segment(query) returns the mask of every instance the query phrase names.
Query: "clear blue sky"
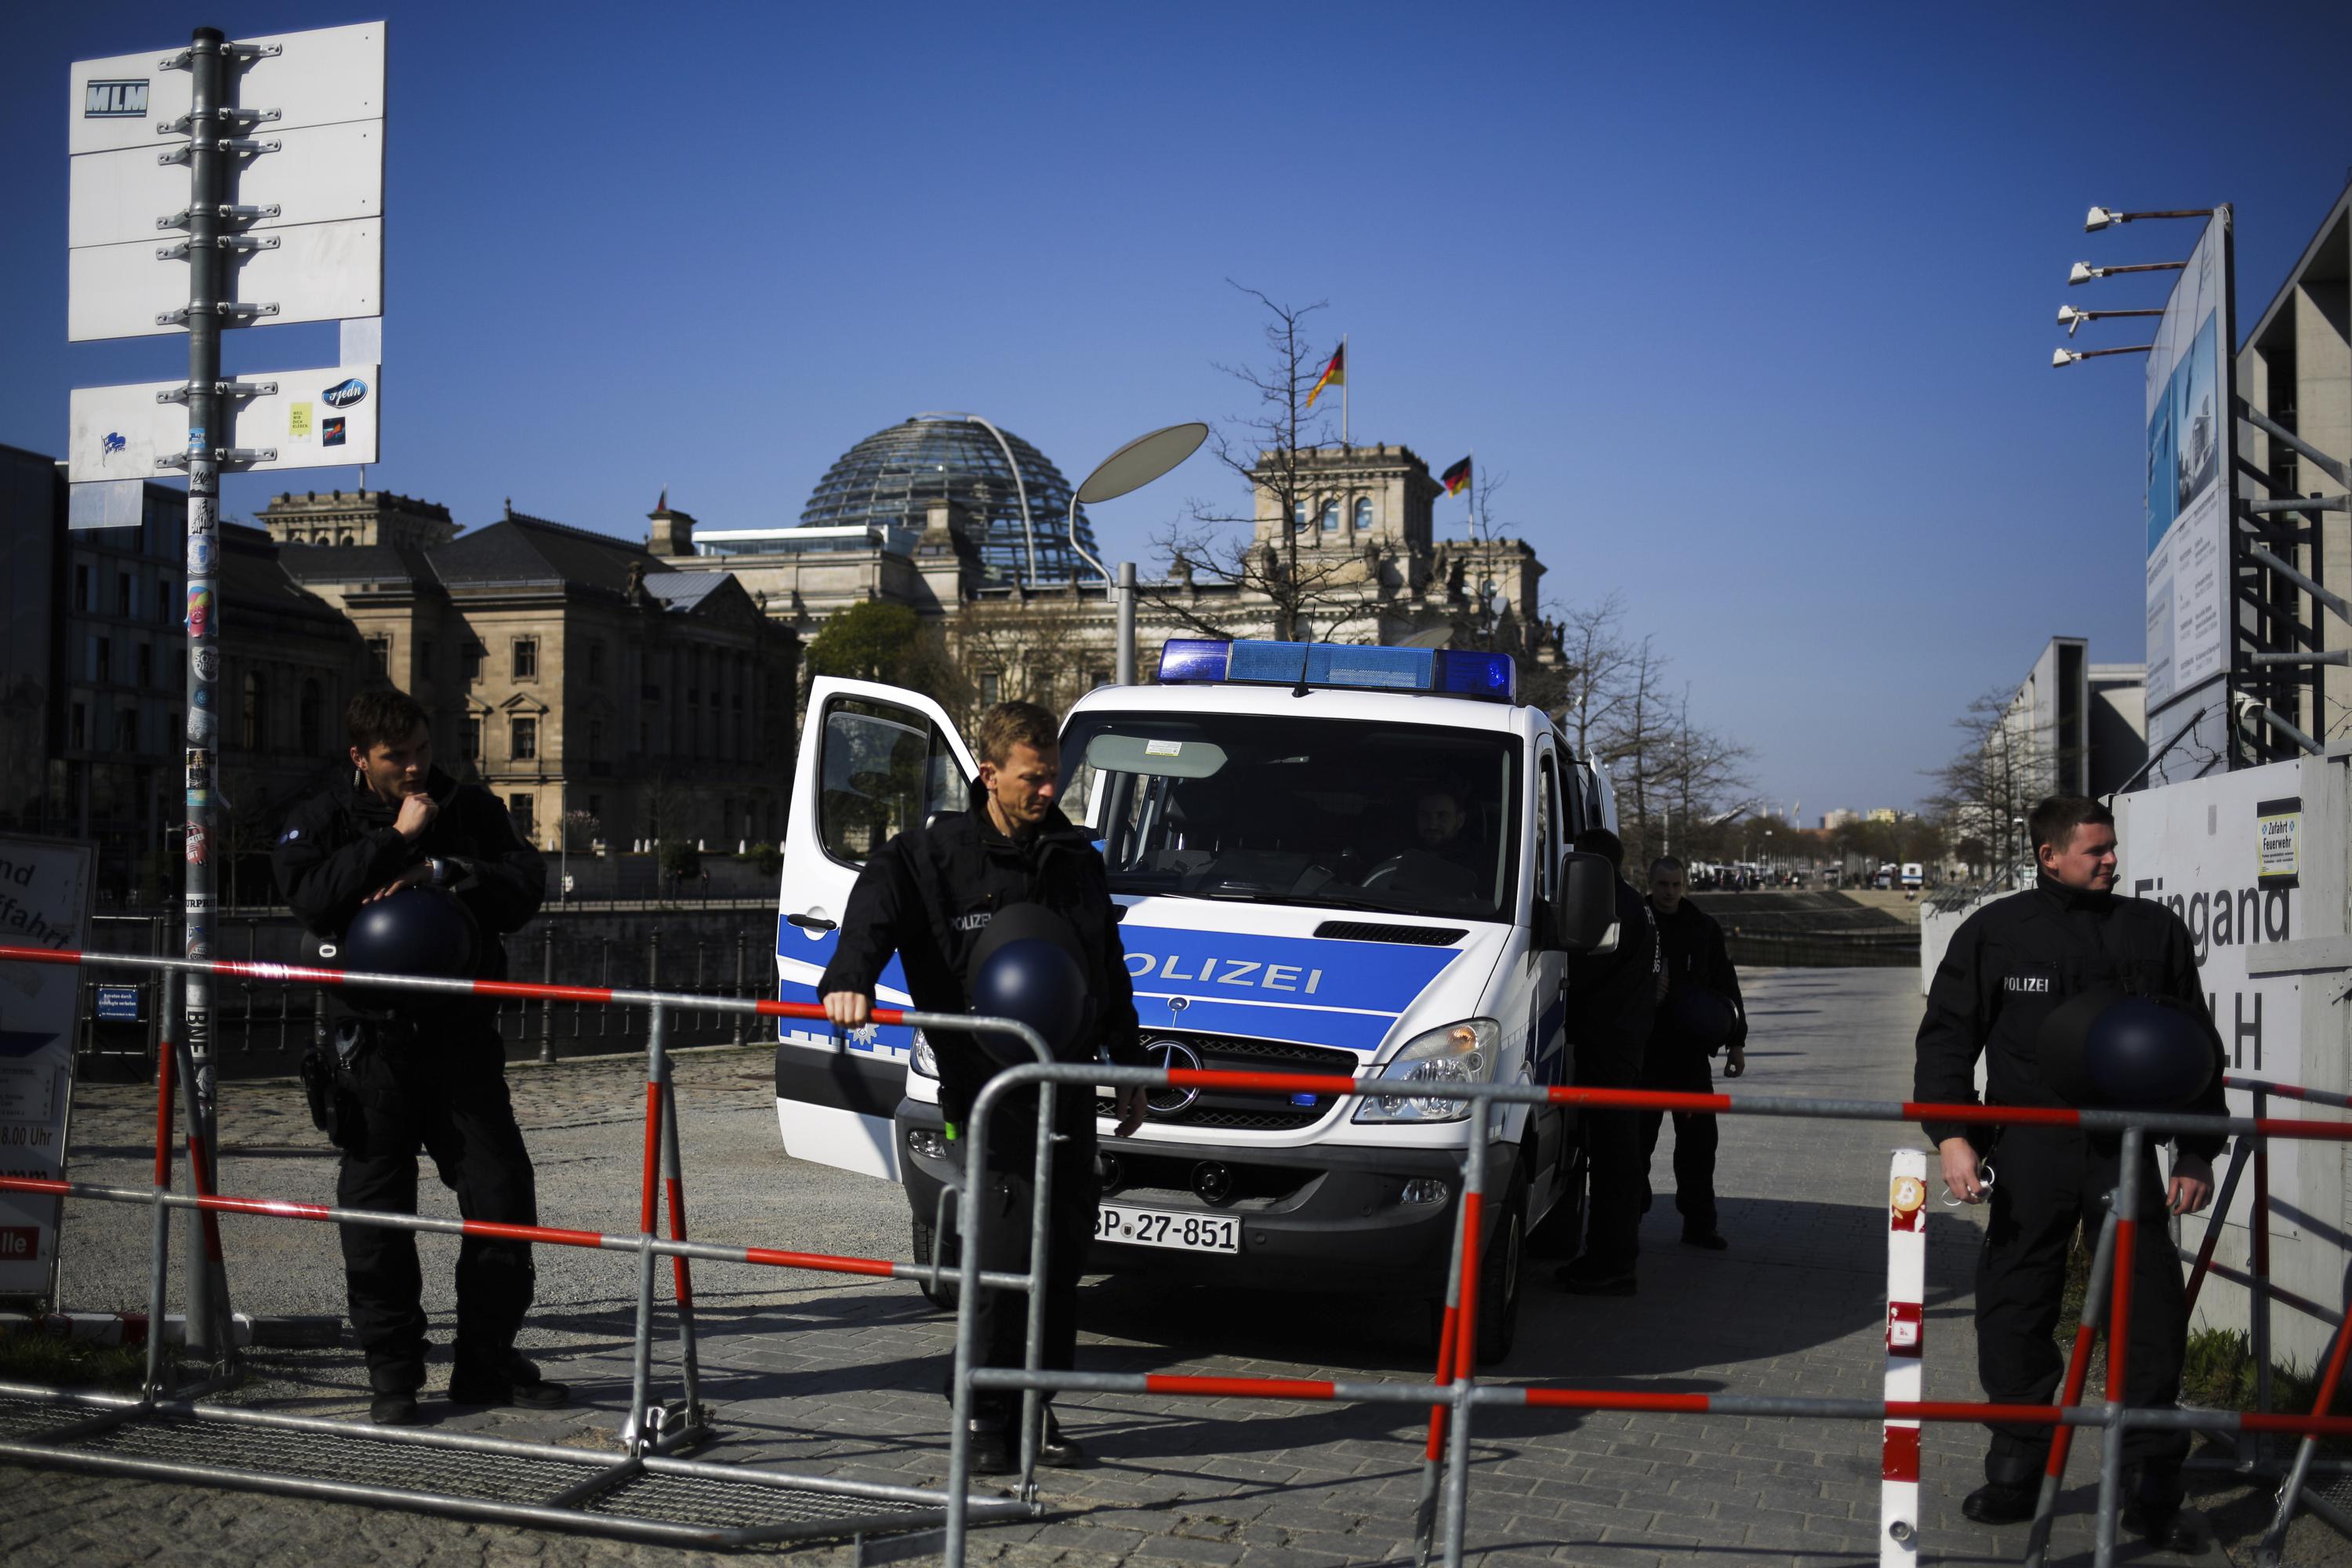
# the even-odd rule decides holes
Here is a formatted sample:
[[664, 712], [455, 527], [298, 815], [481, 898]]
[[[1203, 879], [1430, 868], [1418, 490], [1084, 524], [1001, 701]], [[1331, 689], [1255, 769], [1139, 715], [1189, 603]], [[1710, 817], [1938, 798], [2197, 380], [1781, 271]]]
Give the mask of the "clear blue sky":
[[[1072, 477], [1145, 427], [1241, 412], [1244, 399], [1211, 364], [1251, 356], [1260, 324], [1228, 277], [1299, 303], [1328, 300], [1327, 335], [1352, 334], [1356, 439], [1408, 443], [1437, 467], [1470, 449], [1510, 479], [1496, 513], [1539, 548], [1555, 603], [1624, 592], [1633, 623], [1669, 652], [1697, 718], [1752, 744], [1759, 784], [1785, 807], [1911, 803], [1970, 695], [2021, 678], [2048, 635], [2087, 635], [2095, 659], [2140, 658], [2141, 372], [2135, 359], [2051, 371], [2056, 307], [2160, 303], [2162, 280], [2067, 290], [2067, 265], [2185, 255], [2192, 225], [2080, 233], [2084, 207], [2237, 205], [2241, 328], [2259, 311], [2345, 182], [2352, 7], [1513, 6], [400, 5], [391, 8], [385, 454], [368, 479], [488, 522], [507, 496], [530, 512], [637, 537], [660, 489], [710, 527], [790, 522], [832, 458], [866, 433], [926, 408], [981, 411], [1042, 447]], [[61, 451], [68, 388], [181, 374], [181, 342], [64, 342], [67, 63], [183, 42], [197, 22], [247, 36], [382, 17], [384, 5], [26, 5], [0, 65], [9, 236], [0, 259], [0, 442]], [[1151, 530], [1220, 480], [1202, 462], [1095, 515], [1110, 553], [1143, 555]], [[231, 371], [334, 363], [331, 326], [233, 333]], [[226, 510], [249, 517], [277, 485], [231, 479]], [[2140, 341], [2126, 321], [2085, 330], [2084, 344]]]

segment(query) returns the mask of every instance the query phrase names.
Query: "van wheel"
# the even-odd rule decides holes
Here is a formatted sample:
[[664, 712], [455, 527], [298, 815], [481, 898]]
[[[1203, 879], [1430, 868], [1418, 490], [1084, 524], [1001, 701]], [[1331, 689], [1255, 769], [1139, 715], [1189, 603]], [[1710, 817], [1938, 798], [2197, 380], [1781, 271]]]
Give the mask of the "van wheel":
[[[955, 1311], [958, 1300], [958, 1288], [951, 1276], [943, 1277], [936, 1289], [927, 1279], [919, 1280], [919, 1288], [926, 1300], [933, 1307], [942, 1311]], [[911, 1250], [913, 1262], [928, 1265], [933, 1260], [934, 1231], [932, 1225], [921, 1219], [911, 1219]], [[952, 1268], [958, 1262], [956, 1247], [950, 1242], [940, 1260], [943, 1269]]]
[[[1528, 1247], [1525, 1220], [1527, 1205], [1524, 1180], [1515, 1180], [1504, 1213], [1482, 1258], [1479, 1282], [1477, 1363], [1487, 1367], [1505, 1360], [1514, 1347], [1521, 1285]], [[1446, 1310], [1444, 1298], [1425, 1299], [1426, 1328], [1420, 1343], [1424, 1352], [1434, 1356], [1442, 1347]]]
[[1514, 1346], [1526, 1253], [1526, 1192], [1524, 1181], [1515, 1182], [1503, 1215], [1481, 1259], [1476, 1357], [1479, 1366], [1492, 1366], [1507, 1358]]

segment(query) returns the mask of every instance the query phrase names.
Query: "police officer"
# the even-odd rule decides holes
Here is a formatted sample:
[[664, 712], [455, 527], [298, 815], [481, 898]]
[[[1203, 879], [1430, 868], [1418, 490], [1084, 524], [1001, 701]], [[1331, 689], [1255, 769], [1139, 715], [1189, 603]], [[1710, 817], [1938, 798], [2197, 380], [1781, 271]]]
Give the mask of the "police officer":
[[[1688, 900], [1685, 864], [1674, 857], [1660, 857], [1650, 868], [1650, 910], [1658, 928], [1667, 992], [1644, 1049], [1643, 1087], [1664, 1091], [1709, 1093], [1714, 1090], [1708, 1060], [1718, 1048], [1727, 1051], [1726, 1077], [1738, 1078], [1745, 1072], [1747, 1024], [1738, 985], [1719, 924]], [[1719, 1231], [1714, 1181], [1717, 1138], [1717, 1118], [1713, 1113], [1675, 1111], [1673, 1115], [1675, 1205], [1683, 1222], [1682, 1241], [1712, 1251], [1728, 1246]], [[1647, 1110], [1641, 1113], [1645, 1213], [1650, 1204], [1647, 1176], [1667, 1113]]]
[[[272, 854], [273, 871], [291, 910], [315, 938], [339, 940], [362, 904], [416, 886], [446, 889], [478, 926], [475, 977], [504, 977], [503, 935], [531, 919], [544, 896], [544, 863], [519, 837], [497, 797], [434, 767], [427, 712], [406, 693], [382, 689], [356, 695], [346, 711], [352, 775], [291, 811]], [[342, 1152], [336, 1198], [341, 1206], [415, 1214], [421, 1145], [467, 1219], [536, 1225], [535, 1178], [503, 1080], [504, 1047], [490, 1003], [420, 997], [357, 1003], [338, 994], [329, 1005], [338, 1058], [331, 1135]], [[448, 1397], [457, 1405], [562, 1405], [569, 1393], [514, 1352], [515, 1338], [532, 1298], [534, 1269], [528, 1244], [466, 1237], [457, 1265], [457, 1324]], [[366, 1356], [376, 1424], [415, 1423], [427, 1344], [415, 1234], [355, 1224], [340, 1229], [352, 1319]]]
[[[2110, 811], [2085, 796], [2045, 798], [2028, 817], [2039, 873], [2036, 887], [1982, 907], [1960, 926], [1935, 975], [1916, 1041], [1915, 1098], [1927, 1102], [1975, 1102], [1974, 1065], [1985, 1054], [1988, 1104], [2062, 1104], [2036, 1067], [2039, 1026], [2068, 997], [2099, 988], [2177, 1001], [2205, 1026], [2216, 1059], [2207, 1089], [2187, 1110], [2223, 1115], [2221, 1050], [2200, 985], [2192, 938], [2180, 918], [2156, 901], [2114, 896], [2117, 841]], [[1940, 1152], [1942, 1180], [1955, 1201], [1992, 1204], [1975, 1291], [1980, 1381], [1990, 1402], [2047, 1405], [2063, 1371], [2054, 1337], [2069, 1250], [2079, 1225], [2095, 1237], [2119, 1174], [2120, 1135], [2059, 1128], [1926, 1123]], [[2176, 1252], [2159, 1226], [2136, 1251], [2126, 1391], [2130, 1405], [2162, 1407], [2177, 1403], [2186, 1341], [2185, 1293]], [[2125, 1525], [2174, 1550], [2193, 1550], [2199, 1540], [2179, 1517], [2186, 1432], [2134, 1426], [2123, 1440], [2130, 1477]], [[1980, 1523], [2011, 1523], [2032, 1516], [2053, 1432], [2045, 1426], [1992, 1426], [1984, 1485], [1963, 1500], [1963, 1513]], [[2168, 1184], [2149, 1147], [2135, 1173], [2141, 1216], [2188, 1215], [2211, 1199], [2211, 1162], [2226, 1140], [2205, 1134], [2179, 1134]]]
[[[1018, 904], [1041, 906], [1067, 922], [1095, 1010], [1077, 1059], [1097, 1060], [1096, 1047], [1115, 1065], [1144, 1066], [1129, 976], [1101, 855], [1056, 806], [1060, 762], [1057, 725], [1051, 712], [1028, 702], [1001, 702], [983, 714], [978, 736], [979, 774], [966, 812], [944, 814], [889, 839], [863, 868], [844, 912], [836, 952], [817, 984], [829, 1020], [845, 1029], [868, 1022], [874, 987], [894, 951], [899, 956], [917, 1010], [968, 1013], [973, 955], [995, 911]], [[1097, 1214], [1095, 1100], [1091, 1089], [1065, 1084], [1056, 1094], [1042, 1365], [1066, 1371], [1075, 1365], [1077, 1287]], [[1028, 1269], [1037, 1099], [1026, 1091], [1005, 1100], [990, 1126], [984, 1269], [1024, 1273]], [[997, 1064], [970, 1036], [931, 1034], [949, 1138], [955, 1139]], [[972, 1404], [972, 1459], [978, 1474], [1013, 1472], [1020, 1394], [981, 1390]], [[1025, 1303], [986, 1290], [974, 1304], [982, 1366], [1018, 1368], [1024, 1359]], [[1038, 1456], [1042, 1464], [1069, 1468], [1087, 1461], [1078, 1444], [1062, 1435], [1049, 1410]], [[1120, 1093], [1116, 1136], [1130, 1134], [1143, 1119], [1146, 1091], [1138, 1088]]]
[[[1576, 849], [1606, 857], [1619, 874], [1614, 880], [1618, 944], [1612, 953], [1570, 959], [1567, 996], [1573, 1082], [1580, 1087], [1633, 1089], [1641, 1085], [1644, 1046], [1653, 1026], [1664, 977], [1656, 931], [1643, 896], [1622, 880], [1623, 845], [1615, 834], [1596, 826], [1578, 835]], [[1641, 1151], [1639, 1112], [1588, 1110], [1579, 1115], [1588, 1163], [1590, 1194], [1584, 1249], [1555, 1277], [1571, 1294], [1628, 1296], [1636, 1292], [1635, 1267], [1644, 1165]]]

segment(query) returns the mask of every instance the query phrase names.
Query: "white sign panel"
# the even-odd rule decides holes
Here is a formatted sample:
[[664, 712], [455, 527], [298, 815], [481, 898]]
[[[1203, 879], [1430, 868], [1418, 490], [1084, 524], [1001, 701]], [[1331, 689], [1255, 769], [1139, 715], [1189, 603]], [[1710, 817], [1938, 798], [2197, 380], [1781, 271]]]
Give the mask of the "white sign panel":
[[[263, 323], [310, 321], [381, 314], [383, 292], [383, 225], [379, 219], [293, 226], [268, 231], [280, 247], [235, 254], [227, 269], [231, 302], [278, 305], [275, 314], [251, 319]], [[185, 332], [184, 324], [158, 324], [157, 316], [187, 307], [191, 289], [186, 260], [158, 260], [156, 238], [130, 244], [92, 247], [68, 252], [68, 340], [76, 341]]]
[[[2228, 673], [2231, 637], [2229, 539], [2234, 421], [2231, 410], [2231, 325], [2228, 215], [2217, 214], [2193, 252], [2165, 309], [2147, 365], [2147, 706], [2150, 716]], [[2183, 727], [2178, 715], [2170, 722], [2151, 722], [2150, 746]], [[2195, 767], [2164, 765], [2160, 777], [2188, 776]], [[2204, 704], [2220, 703], [2218, 688]]]
[[[80, 973], [71, 966], [0, 963], [0, 1174], [55, 1180], [63, 1176]], [[87, 948], [92, 850], [86, 844], [0, 836], [0, 942], [59, 950]], [[0, 1296], [46, 1296], [50, 1292], [57, 1255], [60, 1199], [0, 1193]]]
[[[2278, 855], [2278, 822], [2300, 790], [2300, 763], [2287, 762], [2119, 796], [2121, 861], [2118, 892], [2161, 901], [2182, 918], [2194, 943], [2202, 984], [2232, 1075], [2293, 1083], [2306, 1082], [2302, 1054], [2301, 978], [2294, 974], [2249, 976], [2249, 955], [2264, 947], [2301, 939], [2307, 931], [2303, 891], [2290, 882], [2264, 879], [2265, 862]], [[2302, 1211], [2295, 1142], [2277, 1139], [2271, 1150], [2272, 1192], [2281, 1209], [2280, 1234], [2292, 1232], [2285, 1215]], [[2228, 1099], [2235, 1114], [2252, 1114], [2251, 1097], [2232, 1090]]]
[[[277, 450], [275, 460], [249, 465], [240, 472], [377, 463], [379, 458], [379, 366], [368, 363], [324, 369], [244, 374], [242, 382], [277, 384], [274, 395], [227, 399], [228, 429], [214, 436], [212, 446]], [[158, 458], [186, 451], [189, 438], [185, 405], [156, 402], [156, 395], [184, 384], [163, 382], [75, 390], [71, 395], [68, 459], [69, 480], [78, 485], [159, 477]]]
[[[236, 233], [265, 234], [294, 225], [381, 216], [383, 210], [383, 121], [362, 121], [272, 134], [281, 150], [241, 159], [236, 195], [238, 205], [278, 207], [278, 216], [264, 223], [231, 225]], [[161, 164], [151, 148], [77, 156], [69, 161], [68, 246], [75, 247], [142, 242], [161, 247], [184, 237], [184, 231], [159, 229], [157, 219], [185, 210], [190, 201], [190, 171], [185, 163]]]
[[[371, 23], [236, 40], [241, 43], [279, 47], [279, 54], [232, 64], [233, 101], [240, 108], [279, 110], [282, 117], [257, 126], [257, 134], [384, 116], [386, 23]], [[77, 62], [70, 68], [69, 153], [75, 155], [135, 147], [167, 148], [187, 137], [159, 134], [155, 126], [172, 123], [190, 111], [192, 78], [185, 69], [163, 70], [161, 61], [182, 51], [184, 42], [135, 54]]]

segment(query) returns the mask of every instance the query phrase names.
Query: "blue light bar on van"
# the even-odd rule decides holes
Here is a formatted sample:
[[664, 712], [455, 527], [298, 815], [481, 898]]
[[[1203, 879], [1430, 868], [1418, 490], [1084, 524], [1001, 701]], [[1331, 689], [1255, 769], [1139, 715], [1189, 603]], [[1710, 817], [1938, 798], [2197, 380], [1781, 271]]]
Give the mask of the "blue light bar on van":
[[1170, 639], [1163, 646], [1159, 675], [1161, 683], [1241, 683], [1428, 692], [1516, 702], [1517, 666], [1509, 655], [1472, 651], [1259, 640]]

